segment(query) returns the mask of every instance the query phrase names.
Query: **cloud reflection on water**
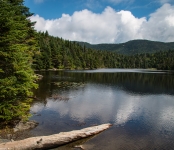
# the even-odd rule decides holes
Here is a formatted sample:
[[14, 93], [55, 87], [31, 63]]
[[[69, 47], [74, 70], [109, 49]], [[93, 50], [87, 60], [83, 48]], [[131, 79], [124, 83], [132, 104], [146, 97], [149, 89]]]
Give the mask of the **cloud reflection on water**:
[[89, 120], [98, 120], [95, 122], [101, 123], [105, 123], [110, 122], [116, 125], [122, 125], [126, 124], [129, 120], [137, 120], [142, 117], [145, 118], [145, 122], [149, 125], [153, 124], [153, 128], [160, 126], [170, 126], [170, 128], [174, 128], [174, 113], [172, 105], [173, 105], [173, 96], [165, 95], [147, 95], [142, 96], [137, 94], [137, 95], [132, 93], [128, 93], [122, 90], [117, 90], [113, 87], [108, 86], [108, 87], [103, 86], [100, 84], [87, 84], [83, 89], [79, 89], [75, 91], [70, 89], [66, 95], [72, 98], [68, 101], [63, 101], [55, 100], [51, 98], [47, 98], [46, 106], [40, 103], [32, 106], [31, 111], [35, 112], [40, 113], [45, 110], [50, 110], [55, 112], [59, 114], [61, 118], [68, 116], [72, 120], [80, 122], [86, 122]]
[[[33, 136], [44, 135], [48, 135], [78, 129], [96, 124], [108, 123], [109, 122], [115, 125], [112, 128], [101, 134], [93, 140], [91, 149], [103, 149], [107, 150], [124, 149], [133, 149], [137, 150], [142, 149], [172, 149], [174, 145], [173, 143], [174, 135], [174, 88], [173, 90], [174, 81], [173, 74], [169, 73], [152, 72], [140, 70], [108, 69], [103, 69], [96, 72], [97, 70], [77, 72], [70, 71], [48, 72], [43, 72], [44, 78], [40, 82], [40, 88], [36, 91], [36, 95], [41, 101], [34, 102], [31, 111], [42, 115], [35, 115], [31, 118], [39, 122], [39, 126], [32, 131]], [[70, 87], [66, 88], [60, 88], [51, 83], [62, 81], [82, 83], [85, 83], [84, 86], [79, 86], [74, 88]], [[56, 98], [56, 96], [63, 97], [62, 99]], [[106, 138], [107, 137], [108, 141], [106, 144]]]

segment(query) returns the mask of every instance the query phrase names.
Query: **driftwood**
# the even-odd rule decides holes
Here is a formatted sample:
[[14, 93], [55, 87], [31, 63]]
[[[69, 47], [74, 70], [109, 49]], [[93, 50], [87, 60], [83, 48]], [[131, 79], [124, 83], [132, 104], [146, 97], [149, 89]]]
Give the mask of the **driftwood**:
[[102, 125], [85, 128], [80, 130], [76, 130], [68, 132], [61, 132], [61, 133], [48, 136], [45, 136], [33, 137], [18, 141], [14, 141], [0, 144], [0, 150], [26, 150], [43, 149], [54, 148], [71, 142], [84, 138], [97, 134], [107, 129], [112, 125], [110, 124], [102, 124]]

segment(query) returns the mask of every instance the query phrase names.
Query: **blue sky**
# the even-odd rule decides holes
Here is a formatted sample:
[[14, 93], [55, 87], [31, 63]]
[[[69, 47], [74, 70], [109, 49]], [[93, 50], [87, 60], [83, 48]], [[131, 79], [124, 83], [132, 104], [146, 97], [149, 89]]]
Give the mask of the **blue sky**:
[[25, 5], [30, 8], [30, 11], [36, 15], [31, 17], [31, 21], [37, 21], [35, 29], [39, 31], [48, 31], [52, 35], [62, 37], [66, 39], [83, 41], [93, 43], [120, 43], [135, 39], [145, 39], [157, 41], [170, 42], [174, 42], [174, 23], [174, 0], [109, 0], [25, 0]]
[[131, 11], [136, 17], [148, 17], [149, 14], [153, 12], [162, 5], [162, 1], [158, 0], [157, 1], [153, 0], [134, 0], [136, 1], [130, 0], [98, 0], [100, 1], [94, 0], [25, 0], [25, 5], [29, 7], [31, 12], [38, 14], [46, 19], [55, 19], [62, 16], [63, 13], [72, 15], [75, 11], [80, 11], [84, 9], [86, 9], [90, 10], [95, 13], [100, 13], [108, 6], [109, 6], [116, 10], [116, 11], [125, 10]]

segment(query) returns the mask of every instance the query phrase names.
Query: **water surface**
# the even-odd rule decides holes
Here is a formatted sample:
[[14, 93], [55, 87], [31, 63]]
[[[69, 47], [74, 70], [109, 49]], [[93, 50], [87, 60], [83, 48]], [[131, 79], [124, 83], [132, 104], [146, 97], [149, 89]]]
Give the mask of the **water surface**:
[[[118, 150], [122, 149], [125, 150], [129, 149], [134, 150], [145, 149], [152, 150], [156, 149], [161, 150], [168, 150], [173, 149], [174, 145], [173, 138], [174, 140], [174, 77], [172, 73], [161, 71], [121, 69], [98, 69], [100, 70], [77, 71], [38, 72], [45, 77], [39, 82], [40, 88], [34, 92], [39, 100], [34, 101], [31, 108], [31, 113], [34, 115], [29, 119], [39, 121], [39, 126], [27, 133], [27, 136], [34, 136], [55, 134], [55, 133], [80, 129], [94, 125], [106, 123], [112, 123], [113, 127], [106, 131], [86, 141], [81, 143], [86, 150]], [[70, 149], [74, 146], [70, 145], [58, 148], [56, 149]]]

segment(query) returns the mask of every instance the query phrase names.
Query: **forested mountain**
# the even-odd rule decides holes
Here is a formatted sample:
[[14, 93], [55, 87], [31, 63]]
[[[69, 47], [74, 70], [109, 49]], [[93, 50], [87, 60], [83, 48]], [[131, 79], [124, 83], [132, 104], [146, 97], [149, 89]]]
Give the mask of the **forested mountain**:
[[125, 43], [117, 44], [91, 44], [84, 42], [76, 42], [78, 43], [82, 46], [84, 46], [84, 45], [88, 48], [90, 48], [98, 50], [105, 50], [119, 53], [120, 54], [130, 55], [146, 53], [153, 53], [163, 51], [167, 51], [171, 49], [174, 49], [174, 42], [167, 43], [154, 41], [142, 40], [133, 40]]
[[78, 43], [69, 41], [70, 40], [65, 40], [61, 38], [48, 35], [48, 31], [44, 33], [38, 33], [38, 38], [40, 49], [40, 53], [39, 53], [34, 56], [33, 68], [37, 70], [44, 69], [58, 68], [59, 69], [90, 69], [107, 67], [108, 68], [120, 66], [118, 64], [119, 60], [122, 56], [116, 53], [107, 52], [105, 51], [95, 50], [88, 48], [80, 46]]
[[168, 70], [174, 70], [174, 51], [172, 50], [165, 51], [161, 51], [157, 50], [159, 49], [155, 50], [160, 52], [151, 53], [147, 53], [131, 55], [123, 55], [116, 52], [115, 52], [96, 50], [89, 48], [88, 49], [86, 45], [81, 46], [79, 43], [68, 41], [70, 40], [65, 40], [61, 38], [55, 37], [49, 35], [48, 32], [44, 32], [46, 33], [38, 33], [38, 38], [40, 49], [40, 53], [36, 54], [34, 58], [33, 68], [37, 70], [45, 69], [45, 70], [53, 68], [64, 69], [84, 69], [107, 68], [154, 68]]

